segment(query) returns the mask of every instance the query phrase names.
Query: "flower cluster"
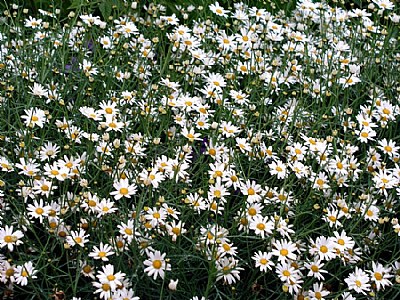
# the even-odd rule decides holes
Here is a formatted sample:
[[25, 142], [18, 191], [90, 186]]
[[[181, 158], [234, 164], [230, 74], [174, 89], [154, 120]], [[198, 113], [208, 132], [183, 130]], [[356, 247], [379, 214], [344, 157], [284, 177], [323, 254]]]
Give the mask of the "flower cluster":
[[214, 298], [224, 295], [280, 298], [282, 293], [294, 299], [354, 299], [358, 296], [392, 297], [391, 287], [399, 284], [400, 258], [397, 250], [399, 241], [400, 149], [397, 130], [400, 110], [399, 78], [400, 54], [396, 52], [400, 15], [390, 0], [374, 0], [367, 6], [334, 7], [325, 2], [300, 0], [289, 15], [239, 2], [230, 7], [216, 2], [205, 7], [177, 6], [172, 10], [161, 5], [122, 1], [123, 9], [113, 11], [105, 18], [88, 13], [69, 13], [70, 25], [61, 26], [59, 10], [39, 11], [36, 17], [28, 15], [26, 9], [17, 5], [10, 6], [0, 30], [11, 27], [13, 35], [0, 33], [1, 109], [5, 117], [0, 123], [0, 283], [9, 291], [19, 295], [44, 291], [54, 294], [61, 288], [75, 298], [128, 299], [173, 297], [199, 299]]

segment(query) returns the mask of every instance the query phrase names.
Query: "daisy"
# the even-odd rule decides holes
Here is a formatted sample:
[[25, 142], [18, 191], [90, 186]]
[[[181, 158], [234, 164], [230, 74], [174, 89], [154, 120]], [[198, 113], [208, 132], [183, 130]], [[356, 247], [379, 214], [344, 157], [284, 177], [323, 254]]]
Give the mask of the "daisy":
[[378, 144], [379, 144], [378, 148], [391, 157], [396, 156], [399, 154], [398, 151], [400, 148], [398, 145], [397, 147], [395, 142], [391, 140], [387, 141], [385, 137], [384, 139], [379, 141]]
[[203, 211], [207, 209], [207, 203], [205, 199], [196, 192], [197, 193], [187, 195], [185, 202], [186, 203], [192, 206], [192, 208], [195, 212], [199, 214], [202, 210]]
[[261, 185], [258, 184], [254, 181], [247, 180], [246, 183], [242, 183], [240, 189], [243, 195], [247, 196], [247, 202], [250, 203], [258, 202], [262, 199], [262, 195], [263, 189], [262, 191]]
[[184, 227], [185, 224], [180, 221], [176, 223], [176, 222], [174, 219], [172, 222], [166, 223], [166, 229], [169, 235], [172, 237], [172, 241], [175, 242], [178, 236], [179, 236], [187, 231]]
[[81, 274], [86, 277], [90, 277], [91, 279], [95, 280], [94, 272], [94, 268], [85, 261], [80, 260], [79, 263], [80, 268], [81, 270]]
[[39, 153], [40, 159], [42, 161], [44, 161], [56, 158], [56, 155], [59, 153], [60, 147], [56, 145], [51, 142], [47, 142], [47, 144], [43, 145]]
[[44, 125], [47, 121], [46, 115], [44, 111], [38, 108], [29, 108], [31, 109], [26, 109], [24, 110], [25, 114], [20, 117], [24, 120], [25, 125], [28, 127], [32, 127], [37, 126], [41, 128], [43, 128]]
[[24, 236], [23, 232], [19, 230], [14, 231], [12, 224], [11, 226], [5, 225], [5, 227], [4, 228], [0, 228], [0, 247], [2, 248], [6, 246], [10, 252], [12, 252], [15, 246], [22, 244], [24, 242], [20, 239], [24, 237]]
[[224, 242], [220, 244], [217, 251], [217, 257], [221, 258], [228, 254], [231, 256], [236, 256], [237, 254], [237, 247], [234, 247], [232, 243]]
[[36, 279], [38, 275], [34, 275], [38, 272], [37, 271], [33, 266], [33, 262], [29, 261], [20, 266], [15, 267], [15, 274], [14, 272], [15, 279], [15, 283], [20, 284], [18, 285], [24, 286], [28, 284], [28, 278], [32, 279]]
[[380, 9], [385, 10], [391, 10], [396, 6], [391, 2], [393, 1], [387, 0], [372, 0]]
[[229, 10], [225, 10], [218, 2], [213, 3], [215, 4], [211, 4], [210, 3], [209, 8], [213, 13], [217, 15], [225, 18], [228, 17], [228, 13], [230, 13], [230, 11]]
[[154, 253], [149, 251], [148, 255], [148, 259], [144, 261], [144, 265], [147, 266], [144, 270], [147, 274], [149, 276], [153, 276], [154, 281], [159, 275], [163, 280], [165, 275], [165, 271], [171, 271], [171, 266], [165, 259], [166, 253], [162, 254], [161, 253], [160, 251], [155, 251]]
[[370, 221], [377, 222], [379, 218], [379, 215], [380, 211], [378, 207], [374, 205], [368, 205], [370, 206], [363, 205], [363, 208], [361, 208], [364, 214], [364, 219]]
[[232, 284], [236, 282], [236, 280], [240, 280], [240, 276], [239, 274], [242, 269], [243, 271], [243, 268], [239, 267], [237, 267], [238, 262], [239, 261], [231, 257], [227, 258], [228, 257], [224, 257], [216, 261], [217, 273], [216, 281], [223, 279], [225, 284]]
[[357, 267], [355, 267], [355, 271], [349, 274], [349, 276], [343, 280], [347, 283], [349, 290], [353, 290], [358, 293], [362, 293], [362, 294], [366, 295], [366, 292], [369, 292], [371, 286], [368, 282], [370, 281], [368, 274], [361, 269]]
[[28, 212], [28, 216], [31, 218], [39, 219], [40, 223], [44, 222], [43, 221], [43, 217], [47, 217], [51, 208], [51, 206], [49, 205], [44, 205], [43, 200], [44, 199], [40, 199], [39, 201], [36, 200], [35, 199], [33, 204], [29, 204], [27, 208]]
[[175, 13], [170, 16], [161, 16], [161, 18], [159, 18], [167, 23], [167, 24], [172, 25], [179, 25], [179, 20], [176, 16], [176, 14]]
[[391, 270], [392, 271], [390, 267], [386, 268], [381, 264], [379, 263], [372, 262], [372, 270], [369, 270], [366, 272], [370, 273], [372, 281], [375, 283], [377, 291], [379, 291], [382, 287], [384, 290], [386, 286], [391, 286], [392, 284], [393, 283], [388, 280], [394, 276], [392, 275], [391, 274]]
[[252, 149], [250, 143], [246, 140], [248, 139], [236, 137], [236, 144], [239, 149], [242, 153], [246, 153], [251, 151]]
[[157, 172], [157, 169], [154, 169], [150, 171], [149, 171], [145, 169], [140, 173], [139, 174], [139, 178], [142, 183], [146, 186], [152, 186], [156, 189], [157, 189], [159, 185], [165, 178], [165, 177], [161, 172]]
[[88, 192], [83, 195], [84, 196], [84, 200], [81, 204], [80, 207], [84, 209], [84, 211], [87, 211], [95, 213], [97, 210], [97, 206], [99, 202], [100, 204], [100, 198], [95, 194], [91, 195], [93, 194], [90, 192]]
[[121, 222], [121, 225], [118, 225], [119, 232], [122, 236], [128, 243], [131, 243], [134, 237], [135, 229], [135, 227], [134, 220], [130, 219], [126, 224], [123, 222]]
[[88, 241], [89, 234], [84, 234], [86, 233], [84, 229], [79, 229], [79, 231], [72, 231], [71, 230], [70, 235], [67, 236], [66, 241], [70, 246], [80, 245], [78, 246], [83, 247], [85, 246], [85, 245], [89, 240]]
[[336, 253], [334, 247], [335, 247], [335, 243], [333, 242], [332, 238], [327, 238], [323, 236], [321, 236], [316, 238], [315, 243], [311, 240], [310, 253], [310, 254], [314, 255], [318, 255], [319, 259], [322, 260], [330, 260], [335, 258], [336, 257]]
[[55, 190], [57, 189], [57, 186], [54, 185], [53, 186], [51, 181], [47, 180], [44, 178], [43, 178], [39, 180], [34, 180], [32, 190], [34, 194], [41, 195], [47, 198], [51, 195], [53, 195]]
[[255, 267], [260, 269], [261, 272], [266, 272], [268, 268], [268, 270], [272, 271], [272, 266], [274, 266], [275, 265], [273, 261], [271, 260], [272, 256], [272, 253], [270, 252], [263, 252], [259, 251], [255, 253], [254, 254], [252, 258], [255, 262]]
[[246, 215], [249, 220], [250, 220], [256, 217], [261, 215], [261, 212], [263, 208], [263, 205], [259, 203], [248, 203], [246, 206]]
[[116, 190], [110, 193], [110, 195], [114, 196], [115, 199], [118, 200], [124, 197], [127, 198], [131, 198], [131, 195], [133, 195], [136, 193], [137, 189], [135, 184], [130, 184], [128, 179], [127, 178], [125, 179], [120, 179], [119, 182], [114, 182], [113, 186]]
[[92, 282], [93, 286], [98, 289], [94, 290], [94, 294], [100, 293], [99, 298], [102, 299], [106, 300], [111, 299], [111, 293], [112, 293], [110, 285], [106, 283], [96, 282]]
[[101, 242], [99, 246], [100, 247], [94, 246], [91, 253], [89, 253], [89, 256], [92, 257], [97, 260], [97, 259], [101, 259], [103, 261], [109, 261], [108, 256], [114, 255], [112, 254], [116, 253], [112, 251], [112, 247], [110, 245], [106, 244], [104, 244]]
[[52, 178], [59, 180], [59, 181], [63, 181], [68, 178], [70, 170], [66, 167], [65, 166], [61, 166], [56, 162], [55, 162], [51, 165], [48, 163], [45, 164], [44, 169], [44, 175], [48, 177], [49, 178], [54, 179]]
[[309, 271], [307, 275], [308, 276], [316, 278], [319, 280], [325, 280], [324, 275], [323, 277], [322, 273], [328, 273], [328, 271], [322, 269], [324, 265], [319, 258], [315, 258], [313, 262], [306, 262], [304, 265], [304, 267], [308, 269]]
[[314, 283], [313, 285], [313, 289], [309, 291], [309, 295], [311, 298], [311, 300], [323, 300], [326, 298], [323, 298], [331, 293], [323, 288], [323, 283]]
[[134, 291], [132, 288], [126, 289], [128, 288], [123, 288], [121, 289], [117, 289], [116, 296], [115, 300], [140, 300], [140, 298], [136, 296], [134, 296]]
[[328, 185], [329, 179], [328, 181], [328, 176], [323, 172], [319, 172], [318, 175], [316, 174], [312, 177], [310, 179], [313, 183], [313, 188], [322, 190], [323, 189], [327, 189], [331, 186]]
[[155, 208], [149, 208], [146, 212], [145, 218], [149, 221], [149, 222], [153, 228], [159, 225], [164, 225], [164, 222], [167, 216], [165, 209], [163, 208], [158, 209], [154, 207]]
[[296, 280], [301, 279], [301, 277], [299, 269], [295, 269], [289, 262], [282, 262], [277, 265], [275, 270], [279, 277], [282, 282], [286, 282], [287, 283], [291, 281], [296, 282]]
[[116, 291], [117, 287], [122, 285], [122, 282], [125, 276], [125, 273], [119, 272], [115, 273], [114, 270], [114, 266], [110, 264], [109, 264], [105, 266], [102, 266], [102, 271], [99, 271], [97, 275], [96, 276], [100, 282], [100, 283], [109, 285], [111, 290], [112, 291]]
[[264, 217], [261, 215], [257, 215], [250, 220], [250, 223], [249, 228], [253, 230], [254, 230], [256, 235], [260, 235], [262, 239], [263, 238], [267, 235], [273, 234], [272, 233], [273, 228], [274, 230], [274, 222], [268, 217]]
[[118, 114], [119, 113], [119, 109], [117, 108], [117, 104], [116, 102], [108, 101], [109, 102], [102, 101], [100, 104], [100, 108], [98, 112], [103, 115], [106, 116], [114, 116]]
[[355, 132], [358, 136], [358, 140], [359, 140], [363, 143], [368, 143], [369, 141], [373, 141], [375, 136], [376, 136], [376, 131], [375, 131], [372, 129], [366, 128], [361, 129], [363, 130], [356, 130]]
[[354, 240], [351, 237], [347, 236], [346, 232], [343, 230], [340, 234], [336, 230], [334, 233], [334, 237], [332, 237], [333, 240], [335, 244], [334, 248], [338, 250], [342, 253], [347, 250], [352, 249], [354, 248], [355, 244]]
[[277, 241], [273, 243], [273, 245], [275, 249], [272, 250], [272, 255], [273, 255], [277, 256], [280, 263], [284, 263], [285, 261], [292, 260], [296, 260], [297, 256], [295, 252], [298, 252], [298, 249], [295, 243], [285, 240], [287, 239], [283, 239], [281, 240], [277, 240]]
[[38, 19], [34, 18], [31, 16], [29, 16], [29, 19], [26, 19], [25, 22], [24, 26], [26, 27], [35, 29], [36, 28], [40, 28], [42, 23], [42, 19]]
[[114, 116], [109, 115], [105, 115], [105, 119], [107, 119], [103, 122], [100, 122], [100, 126], [101, 124], [102, 128], [106, 128], [106, 132], [113, 131], [117, 132], [121, 132], [123, 127], [125, 127], [126, 124], [124, 122], [118, 121], [116, 117]]
[[227, 189], [223, 184], [219, 176], [213, 186], [212, 184], [208, 193], [208, 197], [210, 200], [214, 198], [220, 199], [223, 201], [227, 200], [226, 199], [225, 197], [230, 195], [229, 191]]
[[287, 175], [286, 168], [286, 166], [282, 161], [278, 160], [276, 162], [274, 161], [272, 162], [268, 165], [270, 174], [273, 175], [277, 175], [277, 178], [280, 179], [285, 179]]
[[79, 66], [83, 71], [86, 76], [89, 76], [98, 74], [98, 72], [97, 68], [94, 68], [91, 62], [86, 59], [83, 59], [83, 62], [79, 64]]
[[202, 140], [201, 138], [201, 134], [199, 133], [195, 133], [194, 129], [192, 128], [191, 127], [189, 131], [185, 126], [182, 130], [182, 135], [188, 139], [190, 143], [191, 142], [194, 142], [196, 140]]
[[215, 89], [218, 91], [220, 91], [226, 86], [226, 82], [224, 78], [221, 74], [215, 73], [211, 73], [207, 76], [204, 76], [208, 84], [209, 84]]

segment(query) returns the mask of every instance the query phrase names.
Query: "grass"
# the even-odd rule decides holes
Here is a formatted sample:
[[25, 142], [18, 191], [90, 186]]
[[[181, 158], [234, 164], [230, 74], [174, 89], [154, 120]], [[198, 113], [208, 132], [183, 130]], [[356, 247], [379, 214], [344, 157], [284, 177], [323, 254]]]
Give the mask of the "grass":
[[1, 5], [0, 40], [0, 149], [0, 292], [3, 298], [12, 295], [16, 299], [75, 299], [216, 299], [395, 299], [399, 294], [399, 145], [399, 98], [398, 7], [382, 1], [365, 2], [264, 2], [255, 4], [220, 1], [220, 7], [211, 1], [159, 2], [66, 1], [61, 4], [45, 1]]

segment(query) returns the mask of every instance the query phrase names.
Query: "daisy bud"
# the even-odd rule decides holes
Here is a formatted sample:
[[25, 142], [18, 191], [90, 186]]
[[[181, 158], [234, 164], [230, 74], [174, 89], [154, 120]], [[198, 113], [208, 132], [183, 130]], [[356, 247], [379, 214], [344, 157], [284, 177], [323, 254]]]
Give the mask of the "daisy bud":
[[168, 287], [171, 291], [175, 291], [177, 289], [177, 285], [179, 280], [180, 279], [174, 280], [171, 279], [169, 284]]

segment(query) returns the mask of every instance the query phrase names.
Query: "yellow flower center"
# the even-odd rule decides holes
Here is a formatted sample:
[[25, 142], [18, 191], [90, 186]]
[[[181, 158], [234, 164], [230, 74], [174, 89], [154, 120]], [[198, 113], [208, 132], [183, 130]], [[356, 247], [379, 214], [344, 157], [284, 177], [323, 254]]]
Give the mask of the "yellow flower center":
[[280, 255], [285, 256], [287, 256], [289, 252], [287, 249], [281, 249], [280, 251]]
[[111, 274], [107, 276], [107, 278], [110, 282], [111, 281], [115, 280], [115, 276], [112, 274]]
[[391, 147], [387, 145], [387, 146], [384, 147], [384, 150], [387, 152], [392, 152], [392, 147]]
[[99, 257], [101, 258], [106, 257], [106, 252], [102, 251], [101, 250], [98, 254]]
[[218, 198], [222, 197], [221, 196], [221, 191], [217, 190], [214, 191], [214, 196]]
[[11, 243], [15, 241], [14, 240], [13, 236], [9, 235], [7, 235], [4, 237], [4, 241], [7, 243]]
[[287, 277], [291, 275], [289, 271], [287, 270], [285, 270], [281, 273], [286, 277]]
[[122, 195], [127, 195], [129, 192], [127, 188], [122, 188], [119, 190]]
[[43, 209], [39, 207], [40, 208], [36, 208], [35, 212], [39, 215], [43, 214], [44, 212], [44, 210]]
[[265, 224], [261, 223], [258, 223], [256, 227], [257, 227], [257, 229], [261, 230], [261, 231], [265, 229]]
[[47, 192], [45, 191], [49, 191], [49, 186], [44, 184], [44, 185], [41, 186], [41, 190]]
[[374, 275], [375, 279], [378, 280], [382, 280], [383, 279], [383, 275], [381, 273], [377, 272], [375, 272]]
[[256, 209], [252, 207], [248, 209], [248, 214], [251, 216], [255, 216], [257, 213]]
[[10, 269], [7, 269], [5, 273], [7, 277], [10, 277], [14, 275], [14, 273], [15, 273], [13, 268], [8, 268]]
[[90, 265], [86, 265], [83, 267], [83, 271], [87, 274], [89, 274], [92, 270], [91, 266]]
[[247, 190], [248, 194], [249, 195], [255, 195], [255, 190], [252, 188], [250, 188]]
[[268, 263], [268, 260], [264, 258], [261, 258], [260, 260], [260, 264], [265, 265]]
[[133, 233], [132, 229], [128, 228], [127, 228], [124, 230], [127, 235], [132, 235]]
[[225, 251], [229, 251], [231, 248], [228, 244], [224, 243], [222, 246]]
[[174, 228], [173, 227], [171, 231], [176, 235], [179, 235], [181, 230], [179, 229], [181, 228], [175, 227]]
[[112, 108], [108, 107], [105, 109], [105, 112], [108, 114], [112, 114], [113, 110]]
[[154, 218], [159, 219], [160, 217], [160, 213], [156, 212], [155, 212], [152, 214]]
[[361, 137], [366, 138], [368, 138], [369, 135], [368, 132], [363, 131], [361, 134]]
[[219, 171], [215, 171], [216, 178], [217, 177], [221, 177], [223, 174], [223, 172], [218, 170]]
[[162, 265], [162, 262], [159, 260], [154, 260], [152, 264], [155, 269], [160, 269]]
[[32, 116], [31, 120], [34, 122], [36, 122], [40, 119], [36, 116]]
[[311, 268], [312, 271], [315, 272], [319, 272], [319, 270], [318, 266], [314, 265], [312, 265]]
[[324, 245], [320, 247], [320, 251], [323, 253], [327, 253], [328, 252], [328, 248]]

